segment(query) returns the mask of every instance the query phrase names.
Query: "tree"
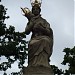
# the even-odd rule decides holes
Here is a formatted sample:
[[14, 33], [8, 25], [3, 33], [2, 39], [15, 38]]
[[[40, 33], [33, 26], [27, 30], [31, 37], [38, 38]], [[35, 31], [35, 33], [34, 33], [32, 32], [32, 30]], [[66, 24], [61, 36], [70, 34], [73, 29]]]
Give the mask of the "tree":
[[62, 69], [60, 69], [56, 66], [55, 65], [51, 65], [52, 70], [53, 68], [54, 75], [57, 75], [55, 74], [59, 75], [63, 74], [63, 73]]
[[[14, 26], [10, 26], [8, 29], [6, 26], [6, 24], [4, 24], [5, 19], [8, 19], [9, 17], [10, 16], [6, 16], [6, 11], [7, 9], [2, 5], [0, 5], [0, 57], [3, 56], [5, 56], [8, 60], [8, 62], [2, 62], [0, 65], [0, 70], [3, 71], [6, 71], [8, 68], [11, 68], [11, 64], [12, 64], [17, 60], [19, 60], [19, 65], [18, 63], [19, 68], [23, 69], [21, 68], [23, 68], [23, 63], [24, 65], [25, 60], [27, 57], [27, 51], [26, 53], [27, 49], [27, 45], [26, 47], [27, 41], [26, 42], [24, 38], [26, 38], [26, 34], [25, 36], [24, 31], [23, 33], [17, 32], [15, 32], [15, 27]], [[20, 75], [20, 72], [16, 73], [12, 73], [12, 75], [18, 75], [19, 74]], [[6, 75], [6, 73], [4, 72], [4, 75]]]
[[51, 67], [53, 70], [54, 74], [61, 75], [62, 74], [66, 75], [75, 74], [75, 45], [72, 49], [70, 48], [66, 48], [62, 51], [65, 52], [64, 59], [62, 63], [62, 65], [64, 65], [68, 64], [69, 67], [68, 70], [62, 71], [62, 69], [58, 69], [58, 67], [54, 65], [51, 65]]
[[75, 74], [75, 45], [74, 48], [70, 49], [72, 48], [66, 48], [62, 51], [66, 53], [64, 56], [64, 59], [62, 63], [64, 65], [68, 64], [69, 68], [69, 69], [65, 71], [69, 74], [67, 74], [65, 75], [71, 74]]

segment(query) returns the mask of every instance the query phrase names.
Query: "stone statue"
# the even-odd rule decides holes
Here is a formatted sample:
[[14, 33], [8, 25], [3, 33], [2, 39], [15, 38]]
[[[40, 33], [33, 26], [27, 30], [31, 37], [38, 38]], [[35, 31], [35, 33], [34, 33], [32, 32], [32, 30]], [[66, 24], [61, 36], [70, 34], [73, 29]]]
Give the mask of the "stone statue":
[[34, 4], [34, 6], [32, 6], [32, 11], [29, 11], [28, 7], [26, 11], [22, 8], [20, 8], [24, 11], [22, 12], [25, 12], [25, 16], [28, 18], [28, 22], [26, 28], [25, 29], [25, 33], [26, 35], [30, 34], [31, 31], [32, 33], [32, 35], [28, 45], [28, 67], [34, 67], [41, 66], [50, 68], [50, 64], [49, 63], [50, 59], [49, 59], [52, 53], [53, 49], [53, 32], [51, 28], [49, 23], [44, 19], [42, 18], [40, 14], [41, 10], [40, 6], [38, 4]]
[[26, 35], [30, 34], [31, 31], [32, 33], [32, 34], [31, 38], [29, 42], [28, 49], [28, 66], [41, 66], [50, 67], [49, 62], [50, 60], [49, 59], [52, 53], [53, 47], [53, 32], [51, 28], [50, 29], [50, 24], [44, 19], [42, 18], [40, 14], [41, 10], [41, 9], [38, 5], [34, 5], [32, 8], [32, 14], [30, 11], [26, 13], [28, 14], [25, 15], [28, 19], [29, 20], [25, 29], [25, 34], [28, 34]]

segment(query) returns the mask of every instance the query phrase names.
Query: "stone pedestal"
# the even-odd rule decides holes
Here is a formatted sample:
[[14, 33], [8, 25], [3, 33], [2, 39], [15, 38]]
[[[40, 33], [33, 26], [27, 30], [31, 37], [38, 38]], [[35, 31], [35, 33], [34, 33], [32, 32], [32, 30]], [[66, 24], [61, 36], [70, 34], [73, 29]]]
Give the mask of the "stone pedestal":
[[42, 66], [38, 67], [24, 67], [23, 70], [23, 75], [54, 75], [52, 69], [47, 67], [43, 67]]

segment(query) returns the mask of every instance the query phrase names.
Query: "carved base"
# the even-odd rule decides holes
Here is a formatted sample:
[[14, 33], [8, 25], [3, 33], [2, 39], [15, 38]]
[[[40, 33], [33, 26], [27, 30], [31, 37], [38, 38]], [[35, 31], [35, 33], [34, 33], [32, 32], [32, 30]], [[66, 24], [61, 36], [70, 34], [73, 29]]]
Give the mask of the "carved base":
[[43, 67], [42, 66], [38, 67], [24, 67], [23, 71], [23, 75], [54, 75], [52, 69], [47, 67]]

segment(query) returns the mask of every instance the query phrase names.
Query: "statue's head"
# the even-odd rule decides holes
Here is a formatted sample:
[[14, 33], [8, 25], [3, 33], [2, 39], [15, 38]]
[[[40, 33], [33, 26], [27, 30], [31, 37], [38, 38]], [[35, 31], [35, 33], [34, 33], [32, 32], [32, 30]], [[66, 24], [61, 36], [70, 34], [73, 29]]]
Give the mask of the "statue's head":
[[33, 6], [32, 9], [32, 13], [36, 16], [40, 14], [41, 10], [41, 8], [37, 6]]
[[36, 16], [40, 14], [41, 10], [41, 2], [40, 1], [42, 0], [31, 0], [32, 9], [32, 13]]

